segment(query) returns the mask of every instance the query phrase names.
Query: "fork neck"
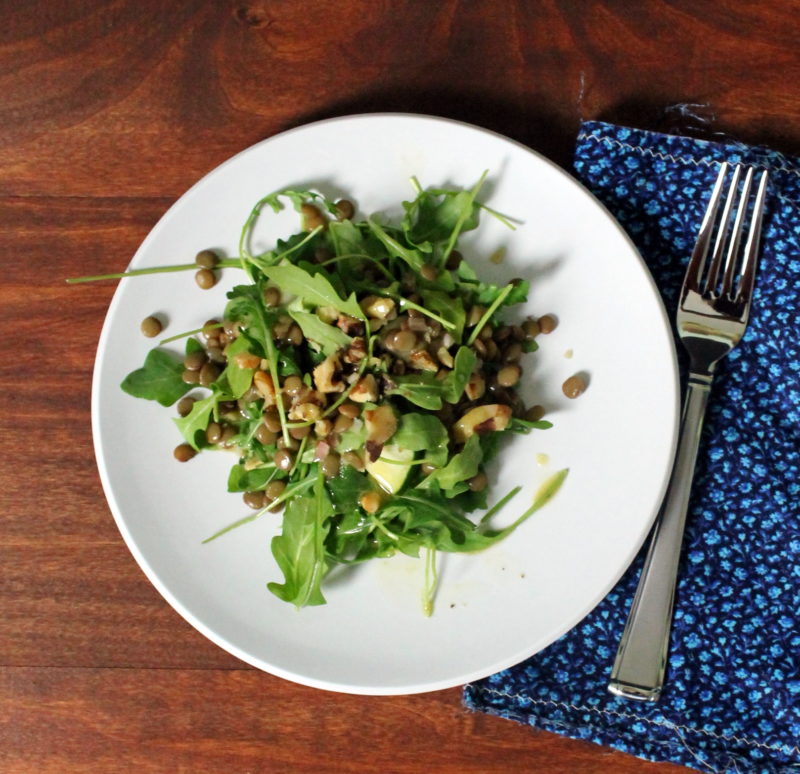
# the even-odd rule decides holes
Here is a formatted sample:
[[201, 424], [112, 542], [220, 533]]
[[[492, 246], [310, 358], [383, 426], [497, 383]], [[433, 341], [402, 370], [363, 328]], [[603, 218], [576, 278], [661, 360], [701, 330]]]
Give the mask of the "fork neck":
[[690, 370], [687, 381], [690, 386], [703, 388], [707, 390], [710, 389], [714, 375], [714, 366], [712, 365], [709, 369], [697, 370], [693, 367]]

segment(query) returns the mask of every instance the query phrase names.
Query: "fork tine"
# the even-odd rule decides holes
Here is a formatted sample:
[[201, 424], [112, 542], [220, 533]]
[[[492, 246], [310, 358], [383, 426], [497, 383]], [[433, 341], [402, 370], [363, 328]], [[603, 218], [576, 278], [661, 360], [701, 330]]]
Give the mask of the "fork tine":
[[[741, 167], [736, 165], [732, 179], [730, 183], [720, 219], [711, 262], [709, 268], [703, 292], [714, 292], [717, 288], [719, 277], [729, 233], [728, 226], [733, 208], [737, 198]], [[747, 194], [746, 190], [742, 195], [742, 199], [746, 204]], [[728, 262], [730, 262], [731, 251], [728, 251]], [[737, 232], [734, 227], [734, 234]]]
[[699, 281], [708, 251], [716, 213], [720, 199], [723, 184], [728, 168], [728, 162], [723, 162], [720, 166], [720, 170], [709, 200], [692, 254], [688, 264], [684, 281], [684, 289], [699, 291]]
[[752, 182], [753, 168], [748, 168], [744, 183], [739, 205], [732, 230], [732, 239], [727, 253], [725, 271], [721, 291], [722, 295], [733, 296], [733, 283], [737, 266], [743, 227], [749, 204], [750, 190]]
[[752, 220], [745, 248], [744, 261], [739, 284], [736, 295], [737, 300], [741, 300], [749, 305], [753, 292], [760, 239], [764, 204], [768, 179], [768, 173], [765, 169], [761, 176], [753, 209]]

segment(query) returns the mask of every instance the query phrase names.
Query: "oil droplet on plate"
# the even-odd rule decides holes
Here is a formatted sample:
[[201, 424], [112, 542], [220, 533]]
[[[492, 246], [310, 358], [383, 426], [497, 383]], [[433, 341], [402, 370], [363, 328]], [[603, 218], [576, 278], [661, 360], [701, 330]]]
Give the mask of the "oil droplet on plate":
[[505, 254], [505, 248], [500, 247], [491, 254], [489, 258], [490, 262], [494, 264], [500, 264], [504, 260]]
[[536, 453], [535, 458], [536, 464], [540, 466], [544, 466], [548, 464], [549, 460], [549, 455], [542, 453]]
[[574, 353], [572, 348], [565, 350], [564, 357], [568, 359], [572, 359]]

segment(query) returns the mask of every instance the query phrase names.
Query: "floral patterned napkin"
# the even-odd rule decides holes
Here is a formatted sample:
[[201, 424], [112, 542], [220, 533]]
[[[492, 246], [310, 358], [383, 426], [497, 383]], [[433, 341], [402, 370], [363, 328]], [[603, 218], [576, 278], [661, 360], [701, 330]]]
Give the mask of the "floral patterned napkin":
[[800, 161], [763, 148], [648, 132], [597, 122], [586, 122], [577, 137], [574, 172], [626, 229], [647, 262], [672, 318], [685, 268], [720, 162], [728, 160], [771, 170], [755, 298], [746, 337], [719, 368], [704, 428], [681, 563], [666, 686], [659, 702], [651, 704], [621, 699], [606, 692], [611, 667], [641, 569], [641, 555], [604, 601], [568, 634], [526, 662], [465, 687], [466, 706], [657, 761], [670, 761], [708, 772], [787, 772], [800, 770], [800, 338]]

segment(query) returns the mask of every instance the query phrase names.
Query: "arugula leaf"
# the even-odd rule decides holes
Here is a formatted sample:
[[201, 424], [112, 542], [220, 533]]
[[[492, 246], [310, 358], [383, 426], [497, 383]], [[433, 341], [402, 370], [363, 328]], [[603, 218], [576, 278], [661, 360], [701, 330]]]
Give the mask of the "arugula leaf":
[[405, 247], [396, 239], [389, 234], [374, 218], [368, 218], [367, 222], [372, 232], [383, 245], [391, 256], [399, 258], [405, 262], [408, 266], [418, 273], [421, 269], [425, 261], [422, 255], [418, 250]]
[[332, 214], [336, 214], [337, 210], [334, 202], [328, 199], [318, 192], [307, 189], [286, 188], [270, 194], [264, 197], [260, 202], [262, 204], [267, 204], [272, 208], [274, 212], [278, 212], [283, 209], [283, 204], [279, 199], [284, 198], [289, 199], [296, 211], [300, 212], [303, 204], [307, 202], [312, 201], [322, 205], [326, 210]]
[[326, 483], [337, 512], [346, 514], [359, 511], [359, 498], [364, 492], [374, 489], [367, 476], [351, 466], [345, 464], [338, 475], [330, 479]]
[[224, 314], [225, 318], [240, 323], [244, 333], [250, 341], [260, 347], [260, 351], [253, 353], [265, 358], [268, 353], [268, 347], [267, 338], [270, 334], [268, 329], [274, 324], [275, 314], [265, 310], [259, 289], [254, 285], [237, 285], [227, 293], [228, 302]]
[[474, 269], [467, 261], [463, 260], [459, 264], [456, 270], [456, 275], [463, 284], [469, 286], [475, 284], [479, 284], [478, 276]]
[[227, 365], [220, 377], [220, 381], [224, 380], [228, 387], [232, 399], [239, 399], [247, 392], [252, 384], [255, 369], [245, 369], [237, 365], [234, 355], [249, 351], [250, 342], [245, 336], [241, 335], [227, 346], [226, 352], [228, 359]]
[[569, 469], [562, 469], [551, 476], [541, 485], [535, 495], [534, 501], [529, 511], [520, 518], [523, 520], [529, 515], [545, 506], [555, 495], [561, 487], [568, 474]]
[[485, 511], [488, 506], [488, 499], [489, 489], [488, 487], [478, 491], [473, 491], [467, 488], [465, 491], [461, 492], [453, 497], [452, 501], [456, 507], [467, 513], [480, 509]]
[[442, 466], [447, 462], [448, 450], [448, 431], [438, 418], [430, 414], [409, 413], [401, 416], [399, 426], [392, 439], [393, 444], [412, 451], [425, 451], [425, 458], [435, 465]]
[[[257, 285], [235, 286], [227, 295], [230, 300], [226, 308], [225, 315], [227, 319], [243, 322], [247, 330], [247, 335], [250, 340], [259, 344], [263, 348], [262, 356], [268, 360], [270, 374], [276, 387], [280, 384], [280, 376], [277, 362], [278, 354], [272, 336], [272, 328], [276, 314], [265, 309], [263, 295]], [[276, 405], [281, 424], [284, 441], [288, 442], [289, 435], [286, 423], [286, 413], [282, 401], [277, 401]]]
[[403, 202], [405, 213], [401, 226], [408, 241], [426, 252], [431, 252], [433, 243], [449, 240], [454, 231], [462, 232], [477, 228], [479, 216], [479, 205], [475, 204], [473, 195], [468, 191], [455, 191], [429, 190], [421, 192], [413, 202]]
[[480, 435], [480, 441], [483, 452], [483, 462], [486, 464], [496, 457], [502, 447], [507, 441], [508, 437], [512, 431], [510, 426], [504, 430], [486, 433]]
[[[472, 533], [467, 533], [463, 543], [454, 543], [450, 548], [448, 542], [448, 536], [444, 534], [439, 534], [440, 542], [438, 547], [442, 550], [471, 551], [481, 550], [505, 538], [535, 513], [546, 505], [557, 494], [568, 474], [568, 469], [563, 469], [549, 477], [542, 485], [536, 493], [532, 505], [520, 516], [508, 526], [499, 530], [479, 529]], [[508, 499], [508, 496], [492, 509], [493, 513], [499, 505]], [[489, 513], [480, 524], [488, 522]]]
[[326, 548], [330, 558], [340, 563], [354, 563], [364, 561], [375, 556], [374, 547], [369, 544], [371, 534], [374, 528], [372, 520], [358, 507], [343, 511], [337, 507], [337, 514], [333, 519], [331, 528], [326, 539]]
[[170, 406], [194, 386], [186, 383], [181, 379], [184, 368], [182, 363], [167, 352], [156, 348], [150, 351], [146, 357], [143, 367], [136, 370], [127, 375], [120, 385], [121, 389], [134, 397], [156, 401], [163, 406]]
[[263, 270], [264, 274], [286, 294], [298, 296], [307, 304], [312, 307], [329, 306], [340, 312], [361, 320], [366, 320], [353, 292], [345, 301], [339, 296], [326, 276], [321, 272], [313, 275], [297, 266], [289, 265], [267, 267]]
[[284, 347], [275, 351], [275, 356], [277, 360], [278, 372], [281, 378], [291, 375], [303, 376], [303, 370], [298, 363], [294, 355], [300, 353], [289, 347]]
[[477, 362], [477, 358], [473, 350], [463, 345], [458, 350], [454, 359], [454, 366], [442, 382], [444, 400], [452, 404], [458, 403], [468, 382]]
[[203, 345], [199, 341], [194, 338], [190, 336], [186, 341], [185, 352], [187, 355], [197, 351], [203, 351], [204, 349]]
[[316, 232], [302, 232], [291, 236], [286, 240], [278, 240], [275, 249], [250, 258], [250, 262], [263, 272], [264, 268], [278, 264], [292, 256], [291, 261], [295, 263], [312, 259], [320, 240], [320, 234]]
[[349, 255], [366, 253], [365, 241], [360, 229], [356, 224], [349, 220], [342, 221], [331, 221], [328, 226], [328, 234], [334, 251], [337, 256]]
[[552, 423], [546, 420], [530, 421], [516, 417], [512, 417], [509, 427], [512, 431], [517, 433], [526, 434], [532, 429], [549, 429], [553, 427]]
[[274, 537], [271, 542], [272, 552], [284, 576], [284, 583], [268, 582], [268, 589], [282, 600], [293, 603], [298, 609], [308, 605], [320, 605], [326, 602], [321, 590], [321, 582], [327, 570], [326, 555], [324, 545], [327, 534], [326, 524], [335, 513], [326, 491], [323, 474], [320, 468], [316, 473], [316, 482], [313, 494], [297, 496], [288, 501], [284, 514], [281, 535]]
[[450, 498], [468, 489], [467, 481], [477, 474], [483, 457], [483, 453], [478, 435], [472, 435], [467, 441], [462, 451], [454, 455], [445, 467], [431, 473], [420, 486], [424, 488], [430, 487], [435, 482], [444, 491], [446, 496]]
[[293, 244], [285, 243], [276, 250], [266, 252], [258, 256], [253, 256], [250, 251], [250, 236], [264, 206], [269, 206], [276, 213], [284, 209], [284, 205], [280, 198], [286, 198], [291, 201], [297, 211], [301, 211], [303, 203], [307, 201], [316, 201], [332, 214], [336, 213], [335, 203], [314, 191], [299, 189], [284, 189], [264, 196], [254, 205], [241, 230], [239, 241], [239, 253], [242, 258], [242, 268], [250, 274], [248, 261], [261, 269], [277, 262], [300, 247], [311, 235], [306, 233], [296, 234], [289, 241], [295, 240]]
[[428, 372], [391, 377], [392, 386], [387, 390], [387, 394], [400, 396], [420, 407], [431, 410], [439, 410], [442, 406], [443, 383], [436, 379], [434, 375]]
[[365, 423], [360, 419], [356, 419], [348, 430], [341, 432], [338, 447], [337, 447], [340, 452], [360, 449], [364, 447], [366, 440], [367, 432]]
[[401, 518], [407, 531], [425, 528], [436, 530], [444, 526], [450, 534], [455, 543], [462, 542], [465, 534], [475, 529], [475, 524], [453, 508], [451, 504], [439, 491], [416, 488], [394, 498], [391, 505], [384, 510], [386, 517]]
[[421, 292], [422, 301], [424, 306], [436, 313], [452, 325], [450, 332], [456, 342], [461, 342], [466, 318], [466, 314], [461, 297], [437, 290], [428, 289]]
[[[530, 286], [529, 280], [521, 280], [513, 284], [510, 291], [502, 300], [500, 307], [509, 306], [526, 302]], [[476, 299], [476, 303], [484, 306], [491, 306], [504, 291], [506, 286], [500, 287], [494, 284], [478, 283]]]
[[193, 405], [190, 413], [185, 417], [173, 419], [184, 438], [194, 449], [198, 450], [204, 438], [200, 438], [200, 443], [198, 443], [198, 434], [205, 431], [208, 426], [211, 416], [219, 401], [219, 394], [215, 393], [207, 398], [196, 401]]
[[288, 313], [300, 327], [305, 337], [310, 341], [319, 345], [325, 356], [334, 354], [341, 349], [349, 347], [353, 339], [337, 327], [324, 322], [315, 314], [301, 310], [289, 308]]
[[251, 470], [246, 470], [242, 464], [237, 464], [232, 467], [228, 479], [227, 492], [244, 492], [262, 489], [275, 474], [275, 468], [255, 468]]
[[533, 339], [527, 339], [522, 342], [522, 349], [524, 353], [531, 353], [537, 351], [539, 347], [538, 343]]

